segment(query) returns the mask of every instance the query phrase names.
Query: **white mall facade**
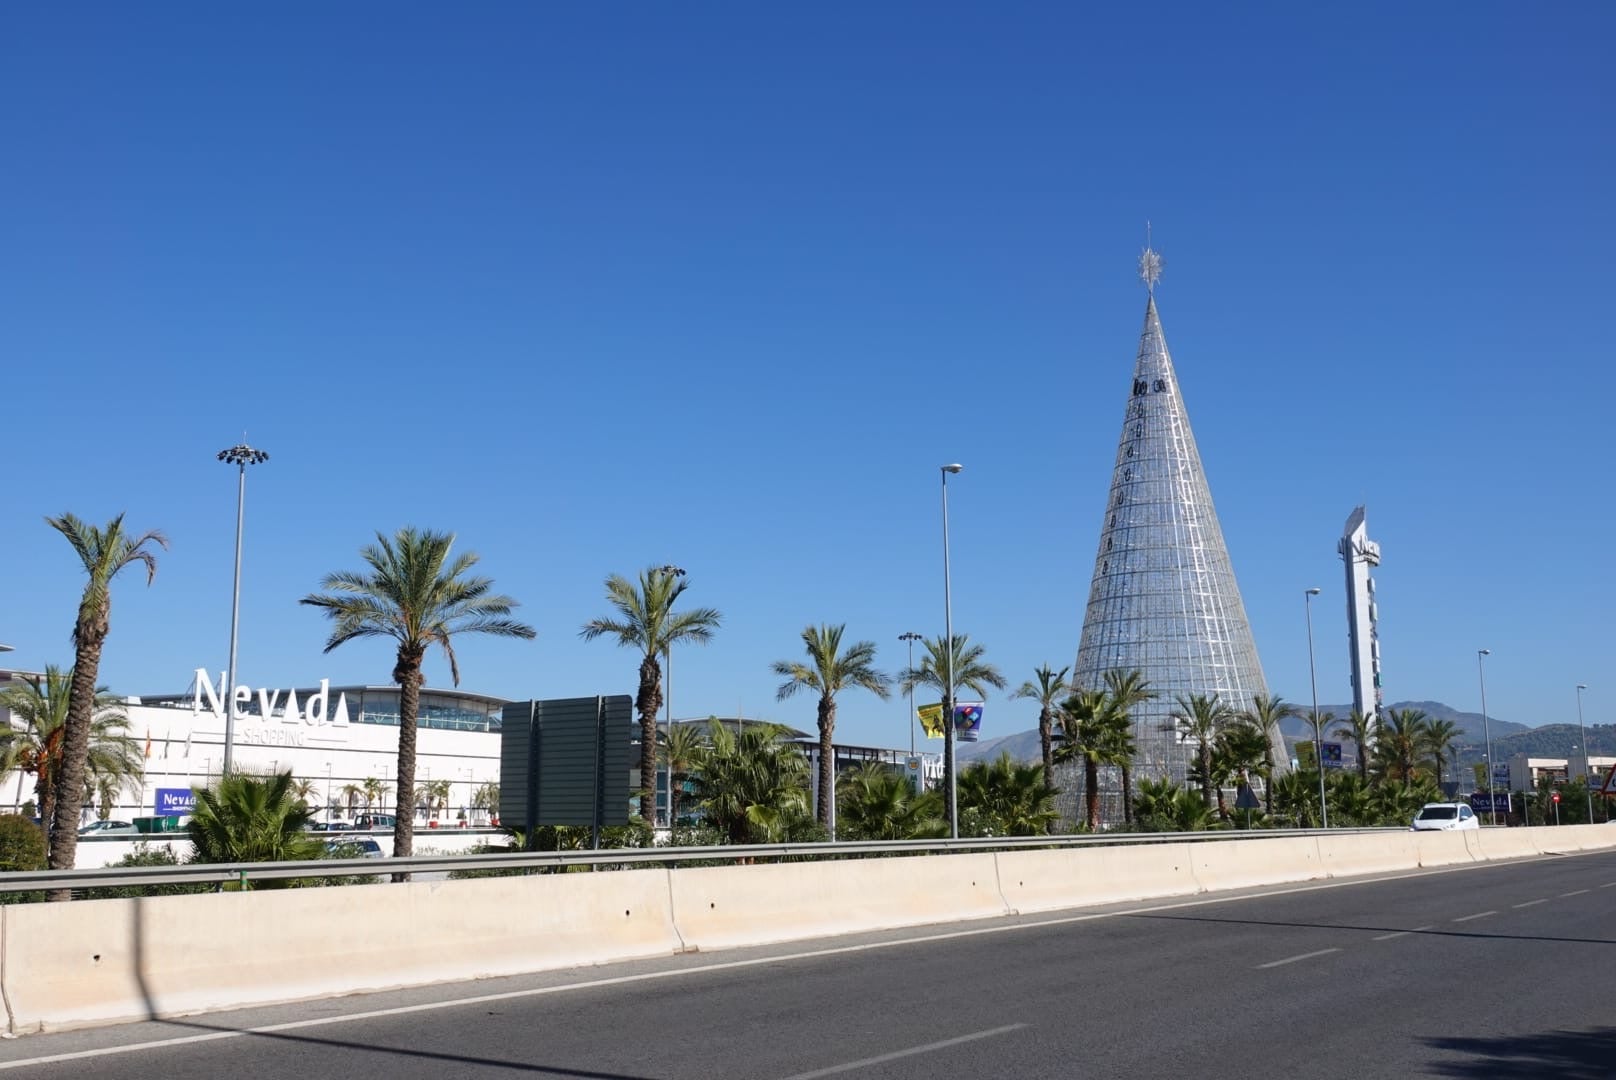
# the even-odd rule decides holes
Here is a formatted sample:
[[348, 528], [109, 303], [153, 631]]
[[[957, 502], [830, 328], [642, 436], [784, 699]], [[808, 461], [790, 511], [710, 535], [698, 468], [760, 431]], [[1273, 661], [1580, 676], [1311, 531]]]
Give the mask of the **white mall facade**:
[[[240, 772], [290, 771], [295, 779], [311, 781], [315, 789], [310, 804], [321, 808], [316, 820], [352, 820], [354, 813], [366, 809], [363, 797], [343, 792], [372, 780], [385, 784], [387, 793], [371, 811], [393, 814], [396, 799], [399, 691], [398, 686], [334, 686], [322, 679], [317, 685], [279, 688], [237, 686], [233, 703], [233, 767]], [[115, 819], [184, 812], [182, 796], [217, 779], [223, 769], [226, 722], [225, 679], [198, 668], [187, 693], [126, 698], [129, 732], [142, 747], [146, 765], [141, 786], [125, 788], [111, 816]], [[487, 824], [488, 812], [473, 806], [475, 793], [484, 783], [499, 783], [502, 699], [464, 691], [423, 688], [420, 697], [416, 777], [418, 787], [433, 781], [449, 781], [447, 805], [430, 814], [419, 808], [416, 816], [425, 825]], [[4, 778], [0, 801], [15, 806], [33, 798], [32, 777], [14, 773]], [[87, 805], [84, 820], [94, 820], [98, 811]]]

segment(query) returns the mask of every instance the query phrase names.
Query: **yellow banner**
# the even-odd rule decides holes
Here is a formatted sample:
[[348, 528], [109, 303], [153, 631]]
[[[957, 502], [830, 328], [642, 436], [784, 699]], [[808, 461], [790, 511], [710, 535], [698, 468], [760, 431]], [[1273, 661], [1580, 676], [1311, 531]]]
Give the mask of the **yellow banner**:
[[945, 734], [941, 702], [920, 707], [917, 711], [918, 719], [927, 738], [943, 738]]

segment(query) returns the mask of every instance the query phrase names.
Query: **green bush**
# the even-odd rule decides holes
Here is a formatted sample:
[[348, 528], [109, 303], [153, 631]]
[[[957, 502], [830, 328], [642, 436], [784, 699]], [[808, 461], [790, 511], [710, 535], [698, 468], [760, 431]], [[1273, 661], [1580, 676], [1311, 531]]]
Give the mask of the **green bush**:
[[[192, 894], [212, 891], [215, 886], [205, 883], [172, 883], [146, 886], [114, 886], [86, 889], [77, 894], [83, 899], [103, 899]], [[168, 847], [153, 847], [143, 840], [135, 844], [135, 850], [108, 866], [117, 868], [134, 867], [174, 867], [182, 865], [182, 860]]]
[[47, 851], [43, 831], [31, 819], [17, 814], [0, 815], [0, 870], [11, 871], [29, 871], [45, 869], [47, 863]]
[[[14, 872], [44, 870], [47, 864], [47, 851], [43, 831], [30, 818], [15, 814], [0, 815], [0, 871]], [[0, 903], [21, 903], [43, 901], [44, 892], [0, 892]]]

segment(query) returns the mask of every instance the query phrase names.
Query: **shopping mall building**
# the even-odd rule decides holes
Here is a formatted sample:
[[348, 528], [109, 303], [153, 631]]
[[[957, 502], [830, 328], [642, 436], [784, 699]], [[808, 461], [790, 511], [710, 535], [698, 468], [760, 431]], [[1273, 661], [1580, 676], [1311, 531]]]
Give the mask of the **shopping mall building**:
[[[391, 812], [396, 800], [399, 688], [395, 686], [334, 686], [324, 681], [297, 687], [237, 687], [234, 695], [233, 768], [255, 772], [290, 771], [295, 779], [313, 782], [321, 819], [349, 820], [366, 802], [348, 788], [362, 789], [368, 780], [387, 785], [377, 812]], [[146, 757], [143, 783], [126, 788], [111, 816], [123, 820], [145, 815], [183, 813], [192, 788], [214, 782], [223, 770], [226, 708], [225, 678], [197, 669], [185, 693], [126, 698], [129, 730]], [[505, 699], [456, 690], [423, 689], [420, 696], [416, 785], [449, 781], [447, 804], [429, 815], [423, 808], [417, 814], [427, 824], [486, 823], [487, 811], [474, 806], [476, 791], [486, 783], [499, 783], [501, 714]], [[33, 798], [32, 777], [18, 774], [6, 778], [0, 801], [14, 806]], [[3, 672], [13, 684], [27, 673]]]
[[[311, 781], [318, 820], [352, 822], [360, 812], [394, 813], [400, 689], [396, 686], [334, 686], [322, 679], [318, 684], [295, 687], [237, 686], [234, 694], [233, 767], [239, 771], [267, 773], [290, 770], [295, 780]], [[185, 813], [193, 790], [216, 781], [224, 767], [226, 677], [196, 669], [184, 693], [125, 698], [129, 729], [145, 756], [144, 778], [124, 790], [109, 816], [116, 820]], [[500, 782], [502, 715], [507, 699], [464, 691], [422, 688], [418, 718], [416, 785], [449, 781], [448, 799], [431, 811], [418, 805], [416, 817], [425, 828], [491, 824], [490, 810], [478, 805], [479, 788]], [[941, 771], [938, 754], [907, 755], [898, 751], [836, 744], [837, 770], [875, 759], [922, 774], [930, 784]], [[16, 807], [33, 798], [33, 777], [15, 772], [0, 779], [0, 805]], [[785, 737], [803, 748], [817, 783], [818, 737], [789, 728]], [[661, 769], [657, 778], [657, 826], [667, 825], [668, 778]], [[29, 673], [0, 670], [0, 687], [33, 677]], [[379, 802], [368, 808], [361, 789], [386, 785]], [[722, 724], [758, 724], [756, 718], [725, 718]], [[95, 820], [100, 807], [85, 806], [84, 821]], [[639, 770], [632, 769], [628, 790], [639, 789]], [[0, 725], [10, 720], [0, 709]], [[706, 719], [676, 723], [708, 724]]]

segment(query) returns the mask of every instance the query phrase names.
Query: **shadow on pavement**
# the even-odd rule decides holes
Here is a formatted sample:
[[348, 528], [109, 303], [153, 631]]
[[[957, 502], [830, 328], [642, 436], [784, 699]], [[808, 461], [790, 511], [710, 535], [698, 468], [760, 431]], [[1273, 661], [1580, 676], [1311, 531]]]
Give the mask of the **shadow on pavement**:
[[1580, 1032], [1560, 1031], [1528, 1036], [1462, 1037], [1426, 1037], [1425, 1044], [1433, 1049], [1463, 1060], [1441, 1060], [1430, 1063], [1425, 1069], [1434, 1076], [1499, 1080], [1540, 1080], [1545, 1077], [1561, 1080], [1607, 1080], [1616, 1074], [1616, 1028], [1607, 1027]]
[[[1571, 937], [1542, 934], [1488, 933], [1478, 929], [1473, 931], [1433, 928], [1418, 930], [1390, 925], [1359, 925], [1339, 923], [1269, 919], [1254, 919], [1222, 916], [1155, 913], [1120, 913], [1116, 918], [1125, 919], [1211, 923], [1230, 925], [1263, 926], [1373, 933], [1405, 933], [1411, 936], [1495, 940], [1513, 940], [1567, 943], [1583, 945], [1616, 945], [1616, 939]], [[1616, 1061], [1612, 1061], [1612, 1068], [1603, 1077], [1616, 1077]]]
[[[311, 1047], [324, 1047], [439, 1062], [449, 1066], [447, 1075], [456, 1077], [473, 1075], [473, 1070], [483, 1068], [581, 1080], [658, 1080], [658, 1078], [632, 1074], [540, 1064], [513, 1059], [483, 1057], [414, 1047], [382, 1045], [347, 1039], [320, 1037], [292, 1031], [279, 1031], [212, 1025], [196, 1021], [168, 1019], [162, 1022], [170, 1026], [191, 1029], [200, 1033], [227, 1033], [253, 1040], [271, 1040]], [[246, 1064], [238, 1069], [247, 1070]]]

